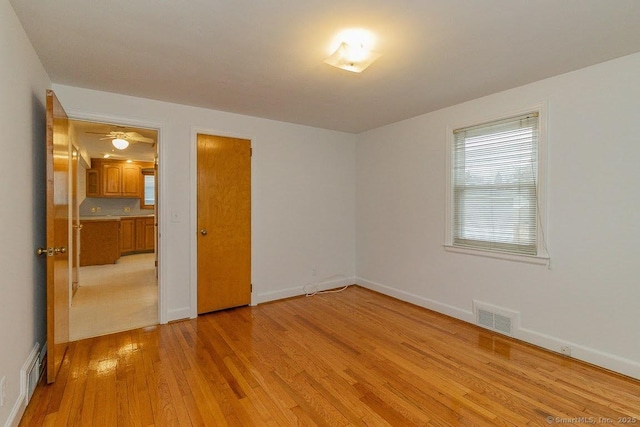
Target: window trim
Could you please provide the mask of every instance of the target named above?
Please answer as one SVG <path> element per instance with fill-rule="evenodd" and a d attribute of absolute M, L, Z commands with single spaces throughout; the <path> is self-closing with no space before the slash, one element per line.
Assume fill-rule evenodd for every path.
<path fill-rule="evenodd" d="M 541 265 L 549 265 L 549 256 L 547 246 L 548 239 L 547 216 L 547 140 L 548 136 L 547 127 L 547 103 L 540 103 L 525 109 L 508 111 L 488 117 L 472 119 L 466 122 L 447 126 L 446 131 L 446 153 L 445 158 L 446 184 L 445 193 L 446 201 L 444 250 L 449 252 L 480 256 Z M 533 112 L 538 112 L 538 164 L 537 197 L 537 255 L 531 255 L 516 254 L 489 249 L 463 247 L 453 244 L 454 205 L 453 166 L 454 130 L 479 125 L 486 124 L 508 118 Z"/>
<path fill-rule="evenodd" d="M 154 205 L 149 205 L 145 204 L 145 176 L 154 176 L 154 192 L 157 194 L 155 190 L 155 186 L 157 185 L 157 178 L 155 177 L 156 173 L 155 168 L 143 168 L 141 172 L 142 176 L 142 190 L 140 200 L 140 209 L 155 209 L 156 205 L 156 201 L 154 198 Z"/>

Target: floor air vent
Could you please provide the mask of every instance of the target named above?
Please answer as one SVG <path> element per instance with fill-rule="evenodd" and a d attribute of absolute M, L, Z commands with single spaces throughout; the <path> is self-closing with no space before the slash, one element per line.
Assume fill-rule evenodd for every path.
<path fill-rule="evenodd" d="M 486 328 L 508 335 L 513 335 L 514 331 L 518 328 L 519 313 L 514 311 L 481 302 L 474 300 L 473 302 L 476 319 L 477 324 Z"/>

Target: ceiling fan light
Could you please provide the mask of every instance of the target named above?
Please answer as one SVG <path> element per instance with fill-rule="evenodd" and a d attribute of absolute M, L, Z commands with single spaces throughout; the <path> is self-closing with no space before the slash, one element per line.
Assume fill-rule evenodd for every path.
<path fill-rule="evenodd" d="M 127 148 L 129 144 L 130 143 L 126 140 L 121 138 L 116 138 L 112 140 L 112 143 L 114 147 L 120 150 L 123 150 Z"/>

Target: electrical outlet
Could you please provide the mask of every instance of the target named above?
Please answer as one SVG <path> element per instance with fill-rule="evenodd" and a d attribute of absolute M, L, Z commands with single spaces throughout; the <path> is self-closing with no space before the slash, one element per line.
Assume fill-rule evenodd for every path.
<path fill-rule="evenodd" d="M 124 212 L 126 213 L 131 212 L 131 208 L 129 207 L 124 207 Z"/>
<path fill-rule="evenodd" d="M 562 346 L 560 350 L 561 354 L 562 354 L 566 356 L 571 356 L 571 348 L 568 346 Z"/>
<path fill-rule="evenodd" d="M 4 402 L 6 398 L 6 377 L 2 377 L 2 379 L 0 379 L 0 407 L 4 406 Z"/>
<path fill-rule="evenodd" d="M 90 209 L 91 213 L 96 213 L 96 207 L 91 207 Z"/>
<path fill-rule="evenodd" d="M 101 207 L 96 207 L 96 212 L 100 213 L 101 211 Z"/>

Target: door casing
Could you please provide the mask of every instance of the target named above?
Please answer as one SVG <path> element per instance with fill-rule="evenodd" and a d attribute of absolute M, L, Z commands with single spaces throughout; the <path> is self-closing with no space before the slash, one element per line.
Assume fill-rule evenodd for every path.
<path fill-rule="evenodd" d="M 166 158 L 166 145 L 163 141 L 163 135 L 166 135 L 165 125 L 157 122 L 133 120 L 127 117 L 98 114 L 84 111 L 68 110 L 68 115 L 70 120 L 77 120 L 110 124 L 117 126 L 125 126 L 138 127 L 150 129 L 157 131 L 157 158 L 159 159 L 156 171 L 157 175 L 156 188 L 158 195 L 155 208 L 157 236 L 156 249 L 157 264 L 156 275 L 158 286 L 158 323 L 162 324 L 166 324 L 169 320 L 175 320 L 174 315 L 170 319 L 167 306 L 167 292 L 164 278 L 167 277 L 165 264 L 164 260 L 168 259 L 166 253 L 166 248 L 162 241 L 161 237 L 164 233 L 166 215 L 164 213 L 166 209 L 163 202 L 166 198 L 163 191 L 166 187 L 164 178 L 166 174 L 163 159 Z"/>

